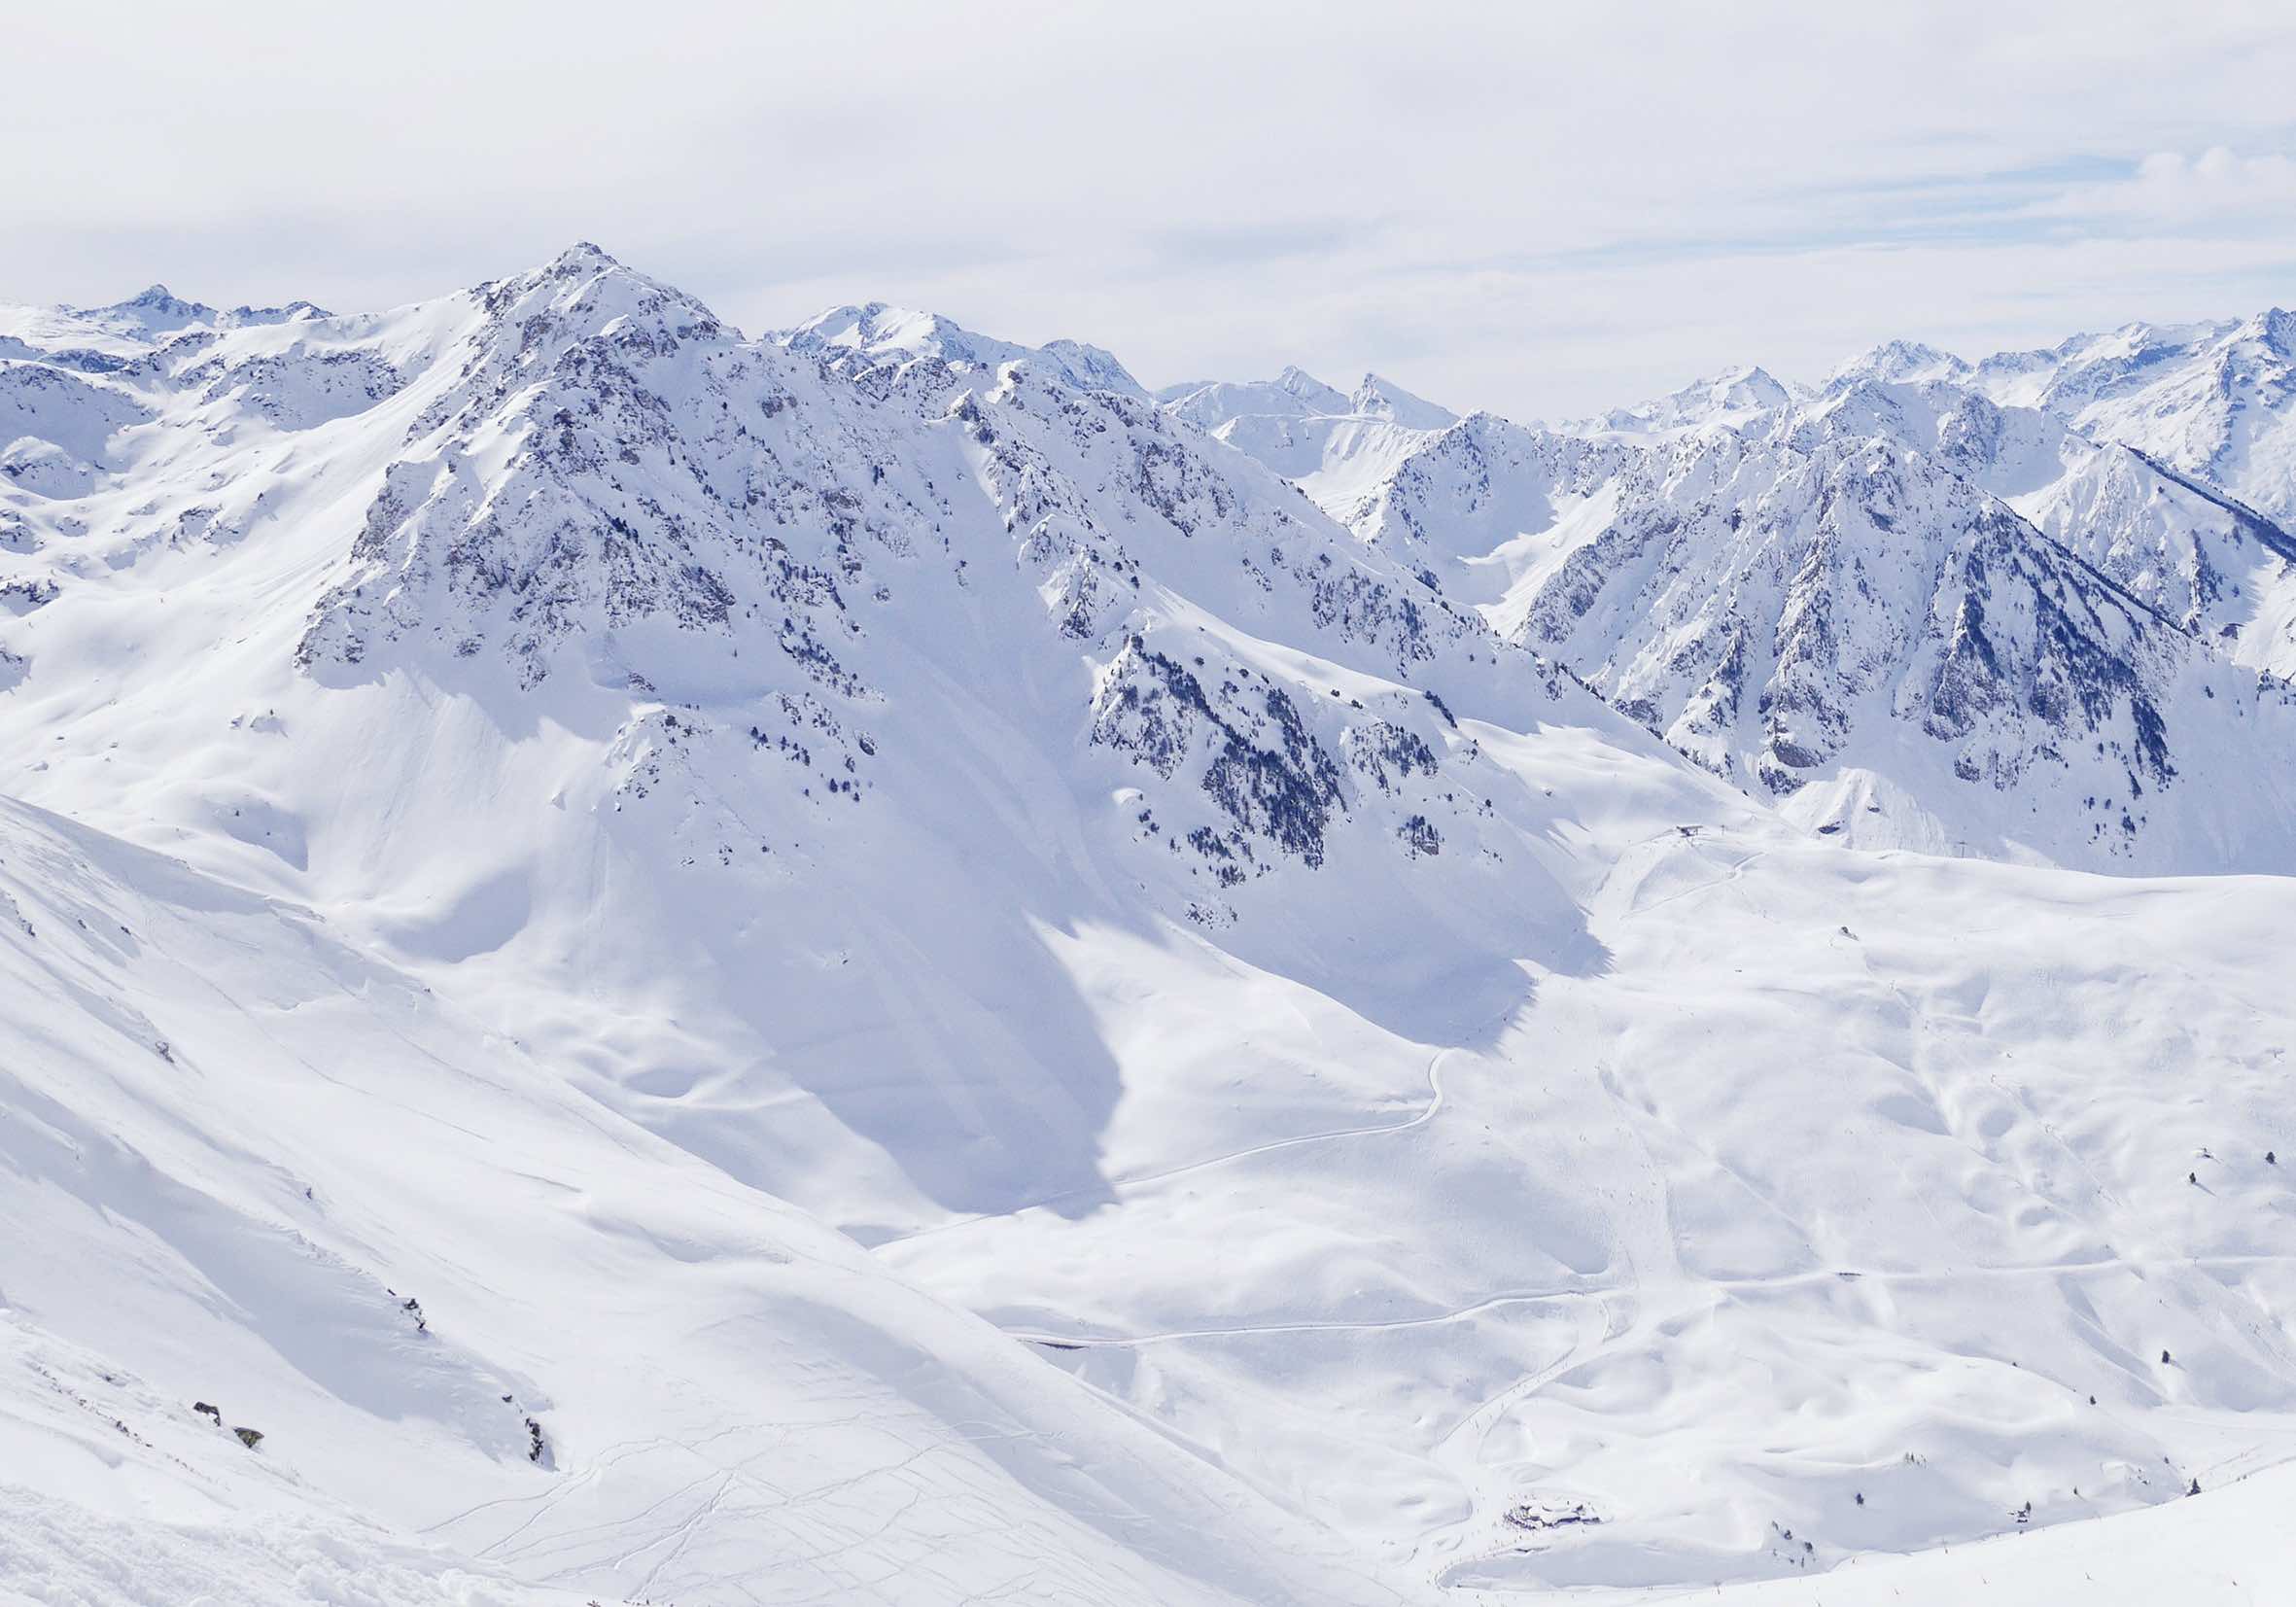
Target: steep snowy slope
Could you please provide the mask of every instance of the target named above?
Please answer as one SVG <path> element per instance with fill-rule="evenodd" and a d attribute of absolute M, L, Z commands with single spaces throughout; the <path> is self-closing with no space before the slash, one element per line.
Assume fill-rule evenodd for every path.
<path fill-rule="evenodd" d="M 2230 976 L 2264 909 L 2216 926 L 2242 885 L 2111 889 L 2070 931 L 1997 927 L 1987 951 L 2107 938 L 2037 1022 L 1993 953 L 1873 925 L 1819 942 L 1814 921 L 1900 903 L 1849 856 L 1803 849 L 1790 878 L 1706 870 L 1700 850 L 1649 844 L 1598 903 L 1624 975 L 1668 975 L 1671 1005 L 1622 988 L 1614 1002 L 1640 1019 L 1581 1071 L 1540 1050 L 1452 1054 L 1429 1075 L 1437 1105 L 1128 1187 L 1122 1210 L 1073 1224 L 1039 1210 L 900 1247 L 955 1283 L 982 1275 L 991 1234 L 1135 1236 L 1124 1284 L 1089 1276 L 1090 1257 L 1015 1258 L 995 1276 L 1000 1303 L 1082 1280 L 1084 1299 L 1037 1347 L 1350 1528 L 1446 1523 L 1424 1564 L 1456 1597 L 1500 1602 L 1530 1582 L 1828 1570 L 1822 1600 L 1961 1591 L 1981 1575 L 2015 1600 L 2271 1600 L 2281 1474 L 2225 1486 L 2290 1432 L 2250 1357 L 2287 1303 L 2286 1198 L 2252 1155 L 2211 1150 L 2204 1191 L 2153 1173 L 2221 1116 L 2273 1142 L 2275 1114 L 2241 1107 L 2259 1071 L 2192 1089 L 2185 1057 L 2240 1066 L 2282 1024 L 2242 1025 L 2256 996 L 2206 1002 L 2137 1046 L 2070 1042 L 2001 1079 L 1977 1042 L 2090 1021 L 2167 933 L 2197 976 Z M 744 1599 L 1378 1600 L 1319 1561 L 1313 1533 L 954 1312 L 900 1288 L 821 1229 L 606 1116 L 407 977 L 344 949 L 316 919 L 20 806 L 0 803 L 0 1212 L 13 1230 L 1 1301 L 0 1596 L 122 1604 L 199 1595 L 253 1603 Z M 1305 1255 L 1382 1204 L 1342 1185 L 1374 1170 L 1400 1197 L 1480 1153 L 1479 1162 L 1362 1239 L 1375 1247 L 1464 1186 L 1492 1225 L 1446 1213 L 1438 1276 L 1490 1275 L 1565 1244 L 1590 1211 L 1641 1229 L 1549 1295 L 1518 1286 L 1458 1311 L 1373 1318 L 1291 1283 L 1314 1317 L 1111 1338 L 1110 1316 L 1185 1299 L 1205 1265 L 1272 1294 L 1287 1284 L 1233 1258 L 1239 1213 L 1260 1255 Z M 1812 873 L 1834 890 L 1791 910 L 1793 971 L 1843 999 L 1838 1082 L 1868 1143 L 1923 1169 L 1938 1222 L 1910 1239 L 1886 1214 L 1892 1191 L 1812 1175 L 1749 1213 L 1731 1200 L 1829 1112 L 1674 1105 L 1732 1036 L 1806 1029 L 1800 1005 L 1696 964 L 1700 950 L 1760 954 L 1784 908 L 1712 919 L 1750 891 L 1769 901 Z M 2175 1131 L 2088 1073 L 2175 1045 L 2155 1075 L 2188 1084 Z M 1766 1447 L 1730 1509 L 1649 1481 L 1652 1466 L 1708 1467 L 1734 1444 Z M 2013 1521 L 1986 1500 L 2031 1503 L 2037 1535 L 1895 1563 L 1871 1555 Z M 2196 1477 L 2209 1493 L 2161 1513 L 2048 1532 L 2058 1520 L 2164 1497 Z M 2060 876 L 2041 891 L 2060 915 L 2106 889 Z M 1564 1165 L 1494 1152 L 1493 1132 L 1570 1154 Z M 1816 1255 L 1842 1268 L 1765 1275 L 1762 1258 Z M 1981 923 L 2030 889 L 1976 888 Z M 2085 1243 L 2081 1221 L 2119 1223 L 2112 1255 Z M 1566 1034 L 1593 1000 L 1554 1001 Z M 1527 1212 L 1522 1188 L 1566 1179 Z"/>
<path fill-rule="evenodd" d="M 2100 868 L 2285 868 L 2290 838 L 2279 825 L 2292 785 L 2270 736 L 2259 761 L 2247 727 L 2285 723 L 2286 679 L 2296 668 L 2296 537 L 2225 493 L 2130 447 L 2091 439 L 2051 412 L 1992 401 L 1957 358 L 1898 342 L 1846 365 L 1820 394 L 1747 369 L 1558 434 L 1479 416 L 1351 460 L 1342 497 L 1330 469 L 1262 452 L 1366 540 L 1393 550 L 1433 593 L 1478 608 L 1499 631 L 1559 660 L 1714 773 L 1786 804 L 1794 819 L 1864 844 L 2038 858 Z"/>
<path fill-rule="evenodd" d="M 1795 441 L 1883 439 L 1931 457 L 1969 483 L 2000 498 L 2085 562 L 2233 660 L 2285 680 L 2296 671 L 2296 537 L 2226 494 L 2125 445 L 2093 442 L 2051 413 L 1997 404 L 1976 390 L 1936 380 L 1912 385 L 1841 380 L 1792 425 Z"/>
<path fill-rule="evenodd" d="M 1364 538 L 1413 563 L 1423 582 L 1458 600 L 1482 604 L 1500 602 L 1569 551 L 1572 531 L 1603 516 L 1616 500 L 1607 496 L 1619 474 L 1640 456 L 1632 447 L 1614 438 L 1578 437 L 1516 425 L 1487 413 L 1477 413 L 1423 440 L 1351 506 L 1331 509 Z"/>
<path fill-rule="evenodd" d="M 2125 445 L 2276 520 L 2296 516 L 2296 316 L 2275 307 L 2248 318 L 2179 325 L 2133 323 L 2111 332 L 2076 335 L 2052 348 L 1998 353 L 1973 364 L 1928 346 L 1893 341 L 1846 362 L 1833 375 L 1832 387 L 1861 382 L 1943 384 L 1983 395 L 2005 406 L 2045 411 L 2098 445 Z"/>
<path fill-rule="evenodd" d="M 936 315 L 872 302 L 830 309 L 800 326 L 772 337 L 790 350 L 865 367 L 924 356 L 976 367 L 991 367 L 1005 362 L 1027 361 L 1046 367 L 1078 389 L 1110 390 L 1144 399 L 1147 394 L 1117 359 L 1104 349 L 1062 338 L 1036 349 L 979 335 Z"/>
<path fill-rule="evenodd" d="M 1171 387 L 1157 393 L 1165 411 L 1254 458 L 1299 485 L 1325 511 L 1343 524 L 1356 525 L 1366 504 L 1401 464 L 1438 433 L 1457 422 L 1456 415 L 1369 372 L 1349 397 L 1294 367 L 1287 367 L 1275 380 L 1238 384 L 1205 383 Z"/>
<path fill-rule="evenodd" d="M 1548 803 L 1499 777 L 1455 719 L 1606 712 L 1326 523 L 1279 481 L 1118 392 L 1078 392 L 1021 364 L 982 369 L 928 358 L 858 368 L 736 338 L 695 304 L 588 254 L 537 274 L 370 323 L 233 332 L 198 354 L 202 389 L 114 442 L 120 480 L 73 504 L 24 504 L 40 545 L 21 568 L 54 598 L 5 627 L 25 677 L 6 711 L 30 794 L 209 855 L 221 869 L 326 900 L 405 958 L 497 972 L 527 995 L 523 1030 L 594 1073 L 621 1105 L 753 1181 L 840 1213 L 994 1204 L 1055 1172 L 1085 1185 L 1114 1072 L 1060 973 L 1045 929 L 1179 919 L 1310 982 L 1412 1008 L 1458 953 L 1575 961 L 1578 920 L 1522 846 L 1548 829 Z M 400 379 L 360 415 L 215 429 L 204 400 L 242 375 L 379 367 Z M 1375 950 L 1335 956 L 1316 937 L 1362 898 L 1391 910 Z M 1474 896 L 1491 870 L 1518 879 L 1516 897 Z M 1041 1001 L 1026 1035 L 1000 1018 L 1021 997 Z"/>
<path fill-rule="evenodd" d="M 1247 415 L 1304 418 L 1344 416 L 1352 411 L 1347 396 L 1296 367 L 1286 367 L 1273 381 L 1229 382 L 1187 382 L 1161 388 L 1154 393 L 1156 401 L 1174 416 L 1210 434 L 1232 419 Z"/>
<path fill-rule="evenodd" d="M 1974 370 L 1959 357 L 1925 343 L 1898 339 L 1883 342 L 1839 364 L 1828 378 L 1827 389 L 1839 389 L 1861 382 L 1888 384 L 1948 383 L 1966 386 Z"/>
<path fill-rule="evenodd" d="M 513 1581 L 648 1599 L 1169 1601 L 1385 1600 L 1316 1555 L 1338 1551 L 967 1316 L 898 1285 L 843 1238 L 602 1111 L 517 1048 L 459 1016 L 417 980 L 348 949 L 317 918 L 13 802 L 0 802 L 0 1219 L 8 1228 L 0 1317 L 0 1592 L 94 1603 L 176 1600 L 196 1580 L 233 1601 L 531 1599 Z"/>
<path fill-rule="evenodd" d="M 2197 494 L 2185 499 L 2198 512 L 2147 553 L 2132 517 L 2111 542 L 2079 515 L 2110 494 L 2109 476 L 2083 471 L 2044 481 L 2039 510 L 2139 576 L 2152 597 L 2126 590 L 1978 488 L 1977 469 L 2003 480 L 2007 449 L 1973 467 L 1946 420 L 1909 447 L 1905 408 L 1870 387 L 1780 418 L 1766 435 L 1694 432 L 1658 450 L 1620 452 L 1610 440 L 1514 435 L 1514 451 L 1496 466 L 1462 425 L 1392 475 L 1371 531 L 1408 530 L 1416 549 L 1450 559 L 1430 565 L 1430 583 L 1483 608 L 1499 629 L 1574 669 L 1617 705 L 1719 776 L 1788 805 L 1794 818 L 1860 842 L 2148 869 L 2287 868 L 2296 846 L 2283 823 L 2296 778 L 2281 758 L 2296 712 L 2284 687 L 2221 657 L 2162 608 L 2175 604 L 2200 627 L 2241 608 L 2208 552 L 2269 554 L 2234 510 Z M 2167 566 L 2159 547 L 2198 558 L 2180 574 Z M 1878 398 L 1891 408 L 1887 426 L 1858 412 Z"/>
<path fill-rule="evenodd" d="M 2247 319 L 2178 326 L 2132 324 L 2108 334 L 2078 335 L 2053 349 L 1999 354 L 1973 367 L 1967 379 L 1999 401 L 2042 408 L 2067 420 L 2094 439 L 2131 446 L 2181 472 L 2222 488 L 2273 519 L 2296 517 L 2296 316 L 2276 307 Z"/>
<path fill-rule="evenodd" d="M 1805 389 L 1785 383 L 1758 367 L 1748 367 L 1699 380 L 1665 397 L 1567 427 L 1574 435 L 1614 435 L 1662 442 L 1691 432 L 1739 429 L 1760 424 L 1810 395 Z"/>
<path fill-rule="evenodd" d="M 1950 730 L 1907 738 L 1947 797 L 2017 773 L 2193 799 L 2108 853 L 2012 818 L 2002 839 L 2114 864 L 2274 862 L 2286 827 L 2258 683 L 1918 450 L 1697 427 L 1641 443 L 1432 417 L 1374 388 L 1342 420 L 1400 453 L 1351 528 L 1085 347 L 1024 348 L 875 306 L 749 342 L 683 295 L 581 247 L 534 271 L 386 315 L 192 322 L 142 337 L 68 313 L 17 318 L 26 440 L 57 477 L 0 484 L 0 785 L 83 824 L 19 818 L 114 869 L 28 877 L 19 903 L 151 898 L 157 869 L 90 827 L 176 855 L 169 975 L 22 968 L 23 1022 L 72 1043 L 86 994 L 139 1011 L 96 1069 L 54 1056 L 49 1103 L 246 1222 L 287 1225 L 421 1306 L 479 1408 L 538 1401 L 554 1471 L 465 1425 L 416 1429 L 263 1358 L 273 1329 L 234 1316 L 250 1397 L 295 1398 L 347 1449 L 296 1463 L 296 1530 L 432 1531 L 416 1574 L 470 1556 L 521 1582 L 700 1600 L 750 1587 L 777 1505 L 732 1474 L 818 1465 L 802 1546 L 772 1530 L 792 1599 L 856 1587 L 1059 1599 L 1429 1600 L 1468 1589 L 1760 1579 L 2002 1530 L 2160 1502 L 2296 1450 L 2284 1150 L 2286 1008 L 2273 964 L 2284 880 L 2151 883 L 1852 852 L 1707 773 L 1498 629 L 1544 644 L 1660 602 L 1693 659 L 1741 616 L 1792 620 L 1793 653 L 1761 663 L 1719 754 L 1914 771 L 1875 747 L 1907 685 Z M 6 1265 L 0 1286 L 50 1337 L 100 1356 L 114 1319 Z M 163 1260 L 122 1293 L 148 1328 L 185 1327 L 186 1278 Z M 282 1166 L 339 1215 L 313 1223 L 208 1152 Z M 374 1491 L 365 1472 L 446 1436 L 435 1489 Z M 100 1358 L 172 1402 L 185 1359 Z M 1653 698 L 1722 684 L 1635 658 Z M 214 1103 L 171 1079 L 185 1061 L 237 1078 Z M 1887 797 L 1906 838 L 1933 817 Z"/>

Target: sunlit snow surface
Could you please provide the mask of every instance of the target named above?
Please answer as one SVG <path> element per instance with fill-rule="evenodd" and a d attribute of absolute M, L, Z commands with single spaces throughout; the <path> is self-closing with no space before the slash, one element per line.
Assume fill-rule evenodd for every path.
<path fill-rule="evenodd" d="M 1190 388 L 1159 404 L 1094 347 L 1019 348 L 872 303 L 755 344 L 587 247 L 528 275 L 383 316 L 206 310 L 169 297 L 0 321 L 0 1588 L 39 1601 L 1398 1603 L 1726 1583 L 1725 1600 L 2278 1600 L 2296 1586 L 2282 1530 L 2296 1423 L 2285 877 L 2138 878 L 1859 847 L 1736 791 L 1524 649 L 1533 598 L 1641 492 L 1618 476 L 1652 439 L 1695 456 L 1770 405 L 1822 432 L 1865 402 L 1745 374 L 1578 436 L 1457 419 L 1387 384 Z M 2204 691 L 2255 671 L 2163 626 L 2194 806 L 2146 840 L 2181 863 L 2210 850 L 2209 788 L 2263 787 Z M 1925 509 L 2058 488 L 2097 451 L 2057 440 L 1927 485 Z M 1832 781 L 1846 806 L 1942 820 L 1953 785 L 1903 765 Z M 2158 530 L 2238 547 L 2221 502 L 2143 481 Z M 1941 404 L 1892 367 L 1887 451 L 1928 454 Z M 1301 463 L 1255 463 L 1229 421 L 1281 420 Z M 2283 824 L 2261 820 L 2223 857 L 2279 867 Z"/>

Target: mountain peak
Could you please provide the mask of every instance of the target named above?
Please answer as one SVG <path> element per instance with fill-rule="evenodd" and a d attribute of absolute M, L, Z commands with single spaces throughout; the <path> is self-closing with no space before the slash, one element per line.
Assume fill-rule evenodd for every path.
<path fill-rule="evenodd" d="M 545 266 L 544 271 L 556 274 L 608 271 L 625 266 L 618 260 L 594 243 L 586 240 L 578 240 L 556 255 Z"/>
<path fill-rule="evenodd" d="M 1841 364 L 1829 378 L 1835 382 L 1860 378 L 1891 382 L 1909 382 L 1939 379 L 1957 379 L 1970 372 L 1970 365 L 1957 356 L 1923 342 L 1894 339 L 1872 347 Z"/>
<path fill-rule="evenodd" d="M 938 314 L 873 300 L 834 306 L 794 328 L 768 337 L 790 350 L 820 356 L 849 352 L 874 360 L 897 362 L 929 355 L 948 363 L 989 367 L 1015 361 L 1030 363 L 1079 389 L 1115 391 L 1146 400 L 1148 393 L 1112 353 L 1093 345 L 1061 337 L 1037 348 L 983 335 Z"/>
<path fill-rule="evenodd" d="M 1114 391 L 1148 401 L 1148 393 L 1114 354 L 1101 347 L 1065 338 L 1045 342 L 1040 351 L 1059 365 L 1070 381 L 1082 389 Z"/>
<path fill-rule="evenodd" d="M 1736 429 L 1792 403 L 1801 393 L 1757 366 L 1747 365 L 1706 375 L 1669 394 L 1632 407 L 1612 410 L 1593 423 L 1593 428 L 1638 434 L 1680 432 L 1714 425 Z"/>
<path fill-rule="evenodd" d="M 297 322 L 328 318 L 332 316 L 328 310 L 306 299 L 298 298 L 275 307 L 258 307 L 242 303 L 227 315 L 234 324 L 247 324 Z"/>
<path fill-rule="evenodd" d="M 1348 401 L 1344 394 L 1295 365 L 1287 365 L 1272 383 L 1275 390 L 1298 401 L 1311 412 L 1334 414 L 1348 411 Z"/>
<path fill-rule="evenodd" d="M 2275 305 L 2244 321 L 2238 332 L 2243 336 L 2256 339 L 2283 355 L 2296 354 L 2296 315 Z"/>
<path fill-rule="evenodd" d="M 1786 385 L 1758 365 L 1749 365 L 1723 371 L 1703 382 L 1708 394 L 1716 398 L 1736 395 L 1758 399 L 1770 404 L 1790 401 L 1791 393 Z"/>
<path fill-rule="evenodd" d="M 820 356 L 846 352 L 876 360 L 896 362 L 932 356 L 948 363 L 989 367 L 1007 361 L 1041 356 L 1036 349 L 980 334 L 940 314 L 876 299 L 833 306 L 793 328 L 770 337 L 789 349 Z"/>
<path fill-rule="evenodd" d="M 1386 419 L 1409 428 L 1427 430 L 1444 429 L 1457 422 L 1456 414 L 1412 393 L 1374 372 L 1366 372 L 1351 399 L 1351 410 L 1358 414 Z"/>
<path fill-rule="evenodd" d="M 170 333 L 189 325 L 210 321 L 216 316 L 214 309 L 202 303 L 179 298 L 162 283 L 154 283 L 130 298 L 103 306 L 67 308 L 71 313 L 122 332 L 149 335 Z"/>
<path fill-rule="evenodd" d="M 861 302 L 833 305 L 777 336 L 781 343 L 796 349 L 813 350 L 840 347 L 872 354 L 896 345 L 914 355 L 922 351 L 925 343 L 937 334 L 942 321 L 933 315 L 895 306 L 877 298 Z"/>
<path fill-rule="evenodd" d="M 591 242 L 578 241 L 540 265 L 504 279 L 485 282 L 470 292 L 494 317 L 547 315 L 563 321 L 566 328 L 577 333 L 597 333 L 625 319 L 674 335 L 690 331 L 720 331 L 725 328 L 709 307 L 688 294 L 629 267 Z"/>

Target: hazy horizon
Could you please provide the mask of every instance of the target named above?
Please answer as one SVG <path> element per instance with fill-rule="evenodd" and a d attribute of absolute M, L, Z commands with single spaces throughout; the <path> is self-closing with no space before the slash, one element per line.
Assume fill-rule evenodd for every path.
<path fill-rule="evenodd" d="M 1807 380 L 1881 339 L 1919 339 L 1972 357 L 2128 323 L 2242 316 L 2296 295 L 2296 122 L 2280 107 L 2296 45 L 2270 6 L 2207 6 L 2164 31 L 2136 12 L 2051 5 L 2011 20 L 1975 6 L 1829 17 L 1774 6 L 1597 17 L 1463 9 L 1402 16 L 1369 6 L 1026 10 L 893 6 L 856 23 L 808 8 L 657 7 L 641 32 L 540 28 L 531 8 L 404 11 L 386 31 L 284 7 L 250 7 L 227 35 L 186 16 L 139 17 L 134 41 L 91 40 L 58 11 L 14 4 L 10 30 L 37 65 L 0 120 L 21 151 L 11 251 L 0 255 L 0 300 L 107 303 L 157 280 L 219 306 L 304 297 L 346 311 L 395 305 L 518 270 L 580 238 L 699 297 L 748 332 L 790 325 L 837 302 L 885 299 L 1030 344 L 1065 335 L 1110 348 L 1147 384 L 1266 376 L 1292 363 L 1341 386 L 1370 369 L 1452 407 L 1553 419 L 1628 403 L 1742 364 Z"/>

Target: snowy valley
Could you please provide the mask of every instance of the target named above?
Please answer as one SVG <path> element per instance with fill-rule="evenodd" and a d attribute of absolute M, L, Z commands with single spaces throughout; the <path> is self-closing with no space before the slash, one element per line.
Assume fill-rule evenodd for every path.
<path fill-rule="evenodd" d="M 2296 1009 L 2279 975 L 2296 809 L 2296 319 L 2128 330 L 1977 362 L 1895 344 L 1806 386 L 1752 369 L 1554 429 L 1446 409 L 1378 376 L 1146 386 L 1098 346 L 1016 344 L 872 301 L 760 337 L 586 244 L 528 271 L 380 314 L 202 306 L 159 289 L 100 308 L 0 309 L 0 1590 L 46 1602 L 1516 1603 L 1698 1588 L 1743 1603 L 1960 1597 L 1994 1577 L 2036 1599 L 2268 1601 L 2296 1588 L 2278 1521 L 2296 1469 Z"/>

